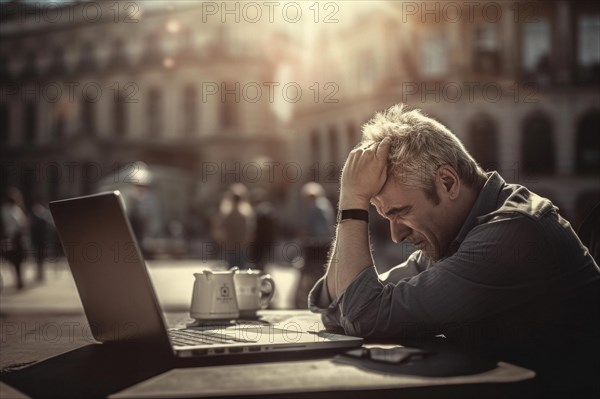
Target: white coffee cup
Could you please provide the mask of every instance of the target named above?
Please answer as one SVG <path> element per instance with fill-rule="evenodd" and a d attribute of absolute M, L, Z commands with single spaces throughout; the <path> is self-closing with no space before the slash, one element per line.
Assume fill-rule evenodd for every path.
<path fill-rule="evenodd" d="M 195 278 L 190 309 L 190 314 L 192 318 L 199 320 L 229 320 L 239 318 L 239 313 L 234 280 L 234 271 L 217 271 L 203 270 L 203 273 L 194 273 Z"/>
<path fill-rule="evenodd" d="M 275 284 L 270 275 L 257 270 L 239 270 L 233 267 L 236 293 L 239 312 L 241 318 L 251 318 L 255 317 L 258 310 L 267 308 L 273 297 L 275 292 Z"/>

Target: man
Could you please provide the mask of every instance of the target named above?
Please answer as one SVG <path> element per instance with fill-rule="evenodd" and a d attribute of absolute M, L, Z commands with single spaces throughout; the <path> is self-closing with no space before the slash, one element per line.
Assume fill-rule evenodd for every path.
<path fill-rule="evenodd" d="M 330 243 L 333 236 L 333 230 L 335 223 L 335 212 L 331 203 L 327 198 L 323 186 L 315 182 L 309 182 L 304 184 L 301 190 L 301 195 L 304 201 L 305 205 L 301 235 L 303 258 L 304 261 L 296 294 L 295 304 L 296 308 L 307 308 L 308 305 L 307 300 L 308 294 L 313 286 L 323 274 L 323 266 L 327 261 L 327 256 Z"/>
<path fill-rule="evenodd" d="M 480 354 L 532 366 L 554 357 L 547 352 L 565 353 L 576 344 L 593 343 L 597 351 L 599 268 L 566 221 L 559 214 L 551 202 L 518 185 L 506 183 L 498 173 L 484 173 L 455 136 L 443 125 L 415 110 L 409 112 L 400 104 L 377 115 L 363 127 L 363 143 L 349 154 L 341 176 L 340 214 L 326 274 L 315 286 L 308 297 L 311 311 L 322 313 L 323 323 L 329 328 L 343 329 L 347 334 L 368 337 L 432 337 L 439 334 Z M 407 261 L 381 276 L 377 274 L 371 255 L 368 232 L 368 210 L 371 203 L 389 221 L 392 240 L 397 243 L 407 240 L 417 248 Z"/>

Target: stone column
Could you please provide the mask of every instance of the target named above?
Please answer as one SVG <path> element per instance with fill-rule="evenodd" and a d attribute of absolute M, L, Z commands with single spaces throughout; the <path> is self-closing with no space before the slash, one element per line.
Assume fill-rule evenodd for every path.
<path fill-rule="evenodd" d="M 500 118 L 496 121 L 498 130 L 499 160 L 501 174 L 507 182 L 516 182 L 522 177 L 521 152 L 521 129 L 520 122 L 522 117 L 518 105 L 510 103 L 505 105 L 506 107 L 502 114 L 509 116 L 505 118 Z"/>

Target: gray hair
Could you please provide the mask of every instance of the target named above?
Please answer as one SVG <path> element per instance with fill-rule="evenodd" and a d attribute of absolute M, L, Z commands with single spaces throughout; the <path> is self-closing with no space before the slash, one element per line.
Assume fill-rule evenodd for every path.
<path fill-rule="evenodd" d="M 435 120 L 427 116 L 419 110 L 410 110 L 403 104 L 397 104 L 382 112 L 378 113 L 362 127 L 363 134 L 362 143 L 380 142 L 388 136 L 391 140 L 391 144 L 388 159 L 388 176 L 393 176 L 402 184 L 411 187 L 423 189 L 428 198 L 437 203 L 438 199 L 434 182 L 438 168 L 443 165 L 448 165 L 454 168 L 462 182 L 468 186 L 473 187 L 481 178 L 485 178 L 484 172 L 464 147 L 460 140 L 443 125 Z"/>

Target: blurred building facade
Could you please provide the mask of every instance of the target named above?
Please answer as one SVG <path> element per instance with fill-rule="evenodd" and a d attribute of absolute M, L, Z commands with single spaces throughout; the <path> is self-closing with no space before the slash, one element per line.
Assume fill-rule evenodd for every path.
<path fill-rule="evenodd" d="M 22 189 L 28 201 L 36 194 L 51 199 L 89 194 L 99 190 L 151 184 L 158 194 L 165 214 L 183 220 L 191 208 L 208 199 L 216 202 L 221 189 L 237 179 L 244 164 L 257 165 L 282 158 L 285 147 L 267 96 L 257 97 L 250 86 L 244 92 L 243 83 L 273 81 L 274 65 L 266 54 L 270 32 L 259 24 L 222 24 L 216 17 L 201 24 L 202 12 L 198 2 L 181 3 L 177 8 L 152 6 L 154 2 L 126 3 L 101 1 L 40 8 L 16 8 L 5 5 L 0 48 L 0 66 L 3 92 L 0 106 L 3 185 L 15 185 Z"/>
<path fill-rule="evenodd" d="M 600 48 L 600 11 L 596 3 L 561 1 L 536 2 L 465 2 L 368 2 L 352 17 L 324 27 L 307 26 L 292 34 L 265 20 L 224 23 L 219 18 L 205 18 L 206 8 L 199 3 L 183 2 L 174 7 L 143 7 L 145 3 L 133 3 L 139 12 L 104 1 L 55 7 L 70 18 L 11 10 L 3 16 L 0 44 L 1 95 L 0 100 L 0 150 L 3 186 L 21 186 L 28 201 L 40 194 L 51 200 L 134 183 L 138 161 L 143 161 L 154 174 L 154 183 L 166 215 L 183 220 L 192 208 L 216 206 L 220 192 L 234 181 L 267 187 L 292 221 L 298 213 L 300 185 L 313 179 L 322 183 L 335 203 L 341 167 L 348 152 L 360 139 L 360 128 L 374 113 L 400 101 L 423 110 L 453 130 L 484 168 L 499 170 L 508 181 L 522 183 L 553 200 L 575 225 L 600 197 Z M 277 113 L 268 91 L 280 91 L 287 81 L 304 89 L 302 98 L 284 101 L 292 110 L 287 118 Z M 130 16 L 138 23 L 126 23 Z"/>
<path fill-rule="evenodd" d="M 600 8 L 597 2 L 578 1 L 516 2 L 389 2 L 385 8 L 363 13 L 353 25 L 328 33 L 319 39 L 315 51 L 323 56 L 301 67 L 300 77 L 336 83 L 336 101 L 327 103 L 308 100 L 300 104 L 294 124 L 299 131 L 297 148 L 301 149 L 305 167 L 325 181 L 331 197 L 337 192 L 339 173 L 347 152 L 360 141 L 360 128 L 374 113 L 401 101 L 422 110 L 445 125 L 460 138 L 477 161 L 487 170 L 498 170 L 508 182 L 522 183 L 539 194 L 550 198 L 576 228 L 600 197 Z"/>

